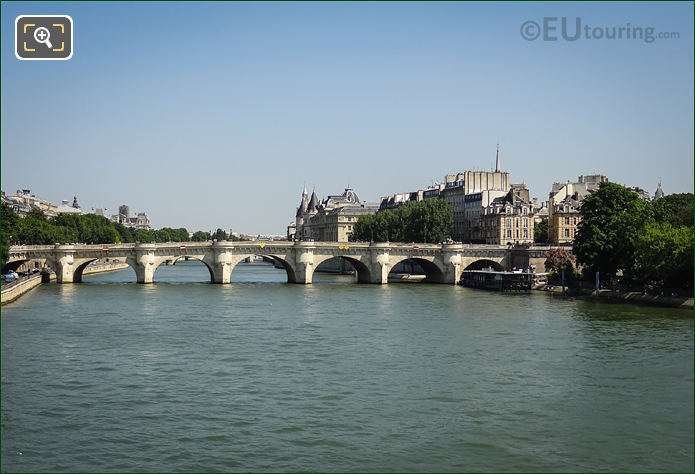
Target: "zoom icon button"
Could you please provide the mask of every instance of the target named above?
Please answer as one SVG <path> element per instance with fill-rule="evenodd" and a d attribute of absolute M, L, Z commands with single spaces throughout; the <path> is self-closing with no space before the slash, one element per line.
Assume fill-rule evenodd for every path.
<path fill-rule="evenodd" d="M 73 22 L 71 17 L 67 15 L 19 15 L 15 21 L 15 53 L 17 58 L 21 60 L 66 60 L 71 58 L 73 53 Z"/>

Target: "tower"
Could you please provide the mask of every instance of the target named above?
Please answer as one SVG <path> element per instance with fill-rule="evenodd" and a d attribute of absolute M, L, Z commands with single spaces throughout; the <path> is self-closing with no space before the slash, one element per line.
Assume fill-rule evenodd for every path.
<path fill-rule="evenodd" d="M 300 227 L 304 222 L 304 214 L 306 214 L 308 205 L 308 195 L 307 190 L 305 185 L 304 187 L 299 207 L 297 208 L 296 217 L 296 222 L 295 220 L 297 231 Z"/>
<path fill-rule="evenodd" d="M 661 184 L 661 180 L 660 182 L 659 180 L 657 189 L 654 195 L 654 200 L 664 197 L 664 193 Z"/>

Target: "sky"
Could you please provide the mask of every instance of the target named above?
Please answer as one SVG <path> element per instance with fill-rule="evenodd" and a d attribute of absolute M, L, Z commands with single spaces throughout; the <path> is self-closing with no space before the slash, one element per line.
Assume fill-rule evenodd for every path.
<path fill-rule="evenodd" d="M 525 182 L 533 196 L 545 201 L 553 183 L 599 173 L 620 184 L 642 187 L 653 194 L 660 179 L 665 193 L 693 192 L 694 159 L 693 2 L 538 3 L 370 2 L 319 3 L 165 2 L 1 2 L 1 186 L 9 194 L 23 187 L 54 203 L 77 196 L 82 209 L 107 208 L 109 215 L 124 203 L 134 212 L 146 212 L 153 227 L 186 227 L 189 231 L 223 229 L 253 234 L 283 234 L 294 216 L 303 186 L 323 197 L 353 187 L 361 199 L 377 203 L 382 196 L 421 189 L 460 171 L 493 169 L 497 142 L 503 170 L 510 172 L 512 183 Z M 19 61 L 14 54 L 14 18 L 29 14 L 70 14 L 74 23 L 74 55 L 67 61 Z M 655 40 L 596 38 L 620 27 L 654 28 Z M 565 17 L 570 40 L 578 18 L 582 35 L 573 42 L 561 36 L 561 20 Z M 534 41 L 523 38 L 534 34 L 532 21 L 542 32 Z"/>

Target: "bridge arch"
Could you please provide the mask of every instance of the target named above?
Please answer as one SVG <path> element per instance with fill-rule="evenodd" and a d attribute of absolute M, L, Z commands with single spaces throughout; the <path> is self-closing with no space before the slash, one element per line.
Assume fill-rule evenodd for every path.
<path fill-rule="evenodd" d="M 99 259 L 96 258 L 86 260 L 75 267 L 73 271 L 73 282 L 78 283 L 82 282 L 83 274 L 86 267 L 91 263 Z"/>
<path fill-rule="evenodd" d="M 425 273 L 425 278 L 422 282 L 429 283 L 442 283 L 445 279 L 445 269 L 442 263 L 435 257 L 409 257 L 396 258 L 392 258 L 389 263 L 390 263 L 389 274 L 393 271 L 393 268 L 401 262 L 411 261 L 420 265 Z"/>
<path fill-rule="evenodd" d="M 500 263 L 493 260 L 487 259 L 480 259 L 474 261 L 465 267 L 464 271 L 469 270 L 480 270 L 492 267 L 496 271 L 504 271 L 504 267 Z"/>
<path fill-rule="evenodd" d="M 278 263 L 286 270 L 287 278 L 289 283 L 293 283 L 297 282 L 297 279 L 295 271 L 292 265 L 284 258 L 278 256 L 272 255 L 260 255 L 258 256 L 270 258 L 274 262 Z"/>
<path fill-rule="evenodd" d="M 373 280 L 372 272 L 368 265 L 361 261 L 361 259 L 356 256 L 348 255 L 336 255 L 320 256 L 314 255 L 314 272 L 322 264 L 334 259 L 341 259 L 349 262 L 357 274 L 357 281 L 360 283 L 371 283 Z"/>
<path fill-rule="evenodd" d="M 184 259 L 190 261 L 192 260 L 201 262 L 209 272 L 210 282 L 214 284 L 215 280 L 213 270 L 210 265 L 206 260 L 204 255 L 179 255 L 173 258 L 174 262 Z M 159 261 L 157 262 L 152 274 L 153 276 L 153 282 L 154 280 L 154 276 L 159 268 L 168 261 L 173 259 L 170 257 L 165 257 L 158 259 Z"/>
<path fill-rule="evenodd" d="M 30 261 L 30 259 L 23 259 L 21 260 L 17 260 L 9 262 L 6 263 L 3 267 L 3 271 L 4 273 L 8 273 L 14 271 L 15 271 L 24 264 Z"/>
<path fill-rule="evenodd" d="M 234 271 L 241 262 L 243 262 L 250 257 L 252 258 L 256 256 L 272 260 L 284 269 L 286 273 L 288 283 L 298 283 L 296 272 L 292 264 L 288 261 L 287 256 L 273 253 L 256 252 L 252 254 L 235 254 L 231 260 L 230 279 Z"/>

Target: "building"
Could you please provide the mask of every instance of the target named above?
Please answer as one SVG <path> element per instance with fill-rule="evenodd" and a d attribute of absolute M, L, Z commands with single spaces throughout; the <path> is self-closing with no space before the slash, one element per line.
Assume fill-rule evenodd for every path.
<path fill-rule="evenodd" d="M 35 209 L 43 211 L 48 217 L 56 216 L 58 212 L 58 206 L 46 200 L 41 199 L 32 194 L 30 189 L 23 189 L 21 190 L 17 190 L 15 194 L 7 196 L 3 196 L 3 202 L 12 208 L 18 215 L 23 216 Z"/>
<path fill-rule="evenodd" d="M 604 175 L 590 175 L 588 176 L 578 176 L 578 182 L 554 183 L 550 192 L 547 206 L 548 210 L 548 235 L 549 243 L 559 245 L 573 243 L 581 218 L 580 210 L 583 199 L 590 193 L 598 190 L 600 183 L 609 181 Z"/>
<path fill-rule="evenodd" d="M 476 240 L 489 244 L 501 245 L 510 244 L 532 244 L 534 240 L 534 204 L 528 200 L 528 192 L 517 193 L 513 188 L 504 196 L 493 199 L 491 203 L 483 208 L 483 214 L 480 220 L 480 230 Z"/>
<path fill-rule="evenodd" d="M 434 198 L 441 198 L 441 193 L 445 187 L 444 183 L 438 183 L 424 189 L 420 189 L 415 191 L 395 194 L 390 196 L 382 197 L 379 206 L 379 210 L 394 209 L 410 202 L 418 202 Z"/>
<path fill-rule="evenodd" d="M 656 192 L 655 190 L 654 198 L 652 199 L 656 200 L 661 198 L 664 197 L 664 192 L 661 185 L 661 181 L 659 181 L 658 184 Z"/>
<path fill-rule="evenodd" d="M 629 187 L 629 189 L 637 194 L 642 200 L 647 201 L 651 201 L 651 196 L 648 191 L 636 186 L 632 186 L 634 187 Z"/>
<path fill-rule="evenodd" d="M 67 214 L 84 214 L 79 205 L 77 201 L 77 197 L 75 195 L 72 205 L 69 205 L 69 200 L 62 200 L 61 205 L 57 206 L 57 213 L 60 214 L 62 213 Z"/>
<path fill-rule="evenodd" d="M 358 197 L 354 190 L 348 187 L 341 195 L 330 195 L 320 203 L 314 191 L 309 199 L 306 188 L 304 188 L 299 206 L 297 210 L 294 224 L 289 225 L 287 231 L 287 239 L 292 240 L 306 240 L 346 242 L 350 241 L 358 218 L 362 215 L 376 213 L 380 206 L 375 203 L 360 202 Z"/>
<path fill-rule="evenodd" d="M 482 241 L 480 220 L 483 214 L 483 209 L 491 204 L 494 199 L 504 197 L 511 188 L 509 172 L 501 172 L 499 146 L 496 151 L 495 171 L 467 171 L 453 175 L 446 175 L 444 187 L 440 194 L 453 209 L 453 222 L 452 237 L 455 241 L 468 242 Z"/>
<path fill-rule="evenodd" d="M 119 208 L 119 213 L 111 216 L 110 220 L 113 222 L 119 223 L 127 227 L 138 229 L 148 230 L 151 229 L 150 222 L 145 212 L 141 212 L 137 213 L 136 216 L 131 217 L 129 214 L 130 210 L 129 206 L 125 205 L 121 205 Z"/>

